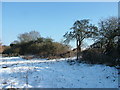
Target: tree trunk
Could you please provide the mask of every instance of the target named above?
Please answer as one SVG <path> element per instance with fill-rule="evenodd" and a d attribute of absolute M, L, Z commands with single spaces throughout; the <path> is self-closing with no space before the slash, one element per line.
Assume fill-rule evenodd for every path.
<path fill-rule="evenodd" d="M 118 44 L 117 49 L 120 56 L 120 36 L 118 36 Z"/>
<path fill-rule="evenodd" d="M 107 43 L 106 51 L 105 51 L 107 55 L 110 55 L 112 53 L 113 47 L 112 40 L 108 40 L 110 41 Z"/>
<path fill-rule="evenodd" d="M 79 43 L 77 39 L 76 46 L 77 44 L 77 60 L 79 60 L 79 54 L 78 43 Z"/>
<path fill-rule="evenodd" d="M 80 60 L 81 48 L 81 41 L 79 41 L 78 48 L 78 59 Z"/>
<path fill-rule="evenodd" d="M 80 59 L 81 47 L 81 41 L 79 40 L 77 40 L 77 60 L 81 60 Z"/>

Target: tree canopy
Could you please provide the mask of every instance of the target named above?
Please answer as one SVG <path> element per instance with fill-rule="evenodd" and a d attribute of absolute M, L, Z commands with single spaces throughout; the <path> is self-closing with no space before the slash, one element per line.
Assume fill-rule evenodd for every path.
<path fill-rule="evenodd" d="M 82 19 L 84 20 L 79 20 L 75 21 L 75 23 L 73 25 L 73 27 L 69 28 L 73 30 L 74 31 L 66 32 L 64 36 L 65 40 L 64 42 L 68 43 L 72 40 L 76 40 L 76 45 L 77 43 L 76 47 L 77 45 L 77 59 L 81 58 L 80 57 L 81 48 L 81 44 L 82 44 L 84 39 L 89 38 L 91 38 L 97 35 L 97 30 L 98 30 L 96 26 L 91 24 L 90 25 L 89 19 Z"/>

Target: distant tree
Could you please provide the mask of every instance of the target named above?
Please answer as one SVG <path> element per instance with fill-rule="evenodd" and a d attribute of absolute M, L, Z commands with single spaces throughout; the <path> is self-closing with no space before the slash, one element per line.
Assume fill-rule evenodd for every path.
<path fill-rule="evenodd" d="M 66 33 L 65 34 L 64 36 L 65 40 L 64 42 L 68 43 L 72 40 L 76 40 L 76 45 L 77 43 L 76 47 L 77 45 L 77 60 L 79 60 L 80 59 L 81 45 L 82 44 L 84 39 L 89 38 L 91 38 L 97 35 L 97 29 L 98 31 L 97 27 L 91 24 L 90 24 L 88 19 L 84 19 L 82 20 L 78 21 L 80 20 L 75 21 L 75 23 L 74 23 L 72 28 L 70 29 L 74 30 Z"/>
<path fill-rule="evenodd" d="M 54 42 L 53 44 L 55 48 L 54 54 L 60 55 L 59 54 L 65 53 L 70 50 L 70 46 L 62 44 L 63 43 Z"/>
<path fill-rule="evenodd" d="M 45 40 L 43 39 L 45 38 L 41 37 L 39 38 L 34 42 L 39 43 L 41 43 Z"/>
<path fill-rule="evenodd" d="M 30 31 L 32 32 L 27 32 L 19 35 L 18 38 L 20 42 L 25 42 L 34 41 L 38 39 L 39 37 L 40 39 L 40 35 L 39 32 L 35 31 Z"/>

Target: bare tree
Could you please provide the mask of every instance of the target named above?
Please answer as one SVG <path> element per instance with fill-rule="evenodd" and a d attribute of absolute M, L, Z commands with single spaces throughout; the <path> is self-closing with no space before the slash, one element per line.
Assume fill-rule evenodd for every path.
<path fill-rule="evenodd" d="M 103 43 L 104 46 L 102 47 L 105 48 L 105 52 L 108 53 L 110 53 L 113 48 L 114 48 L 116 41 L 119 43 L 120 33 L 120 29 L 118 27 L 118 18 L 116 17 L 109 17 L 109 18 L 102 20 L 99 22 L 99 28 L 100 26 L 99 31 L 98 42 L 99 40 L 102 44 Z"/>
<path fill-rule="evenodd" d="M 27 42 L 36 40 L 41 37 L 40 36 L 39 32 L 35 31 L 30 31 L 32 32 L 27 32 L 23 34 L 20 34 L 18 37 L 19 41 L 22 42 Z"/>
<path fill-rule="evenodd" d="M 74 30 L 66 33 L 65 34 L 64 36 L 65 40 L 64 42 L 68 43 L 72 40 L 76 40 L 77 52 L 77 60 L 79 60 L 80 59 L 81 47 L 82 44 L 84 39 L 89 38 L 91 38 L 97 35 L 97 29 L 98 31 L 97 27 L 91 24 L 90 24 L 88 19 L 85 19 L 81 20 L 80 21 L 78 20 L 74 23 L 72 28 L 70 29 Z"/>

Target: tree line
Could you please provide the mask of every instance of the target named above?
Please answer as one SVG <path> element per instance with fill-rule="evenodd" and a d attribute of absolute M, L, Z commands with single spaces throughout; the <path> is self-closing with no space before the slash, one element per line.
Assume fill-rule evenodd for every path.
<path fill-rule="evenodd" d="M 65 41 L 67 43 L 68 43 L 72 40 L 74 40 L 76 41 L 77 53 L 77 60 L 81 60 L 91 63 L 97 63 L 102 64 L 100 63 L 109 64 L 120 65 L 120 26 L 119 28 L 120 23 L 120 19 L 116 17 L 110 17 L 106 19 L 104 19 L 99 21 L 98 26 L 96 26 L 90 23 L 90 20 L 86 19 L 74 21 L 76 22 L 74 23 L 71 31 L 65 33 L 67 34 L 64 35 Z M 94 43 L 89 47 L 85 50 L 81 52 L 81 46 L 85 39 L 87 39 L 90 38 L 94 40 Z M 81 55 L 83 57 L 80 59 Z"/>
<path fill-rule="evenodd" d="M 32 31 L 28 32 L 18 35 L 18 40 L 15 41 L 10 44 L 10 46 L 6 47 L 6 48 L 3 53 L 4 54 L 6 54 L 11 55 L 9 54 L 18 55 L 34 55 L 38 56 L 42 58 L 54 57 L 54 58 L 59 56 L 62 53 L 64 53 L 70 50 L 70 46 L 68 45 L 63 44 L 58 42 L 54 42 L 53 39 L 49 38 L 49 37 L 47 38 L 41 37 L 39 32 L 35 31 Z"/>

